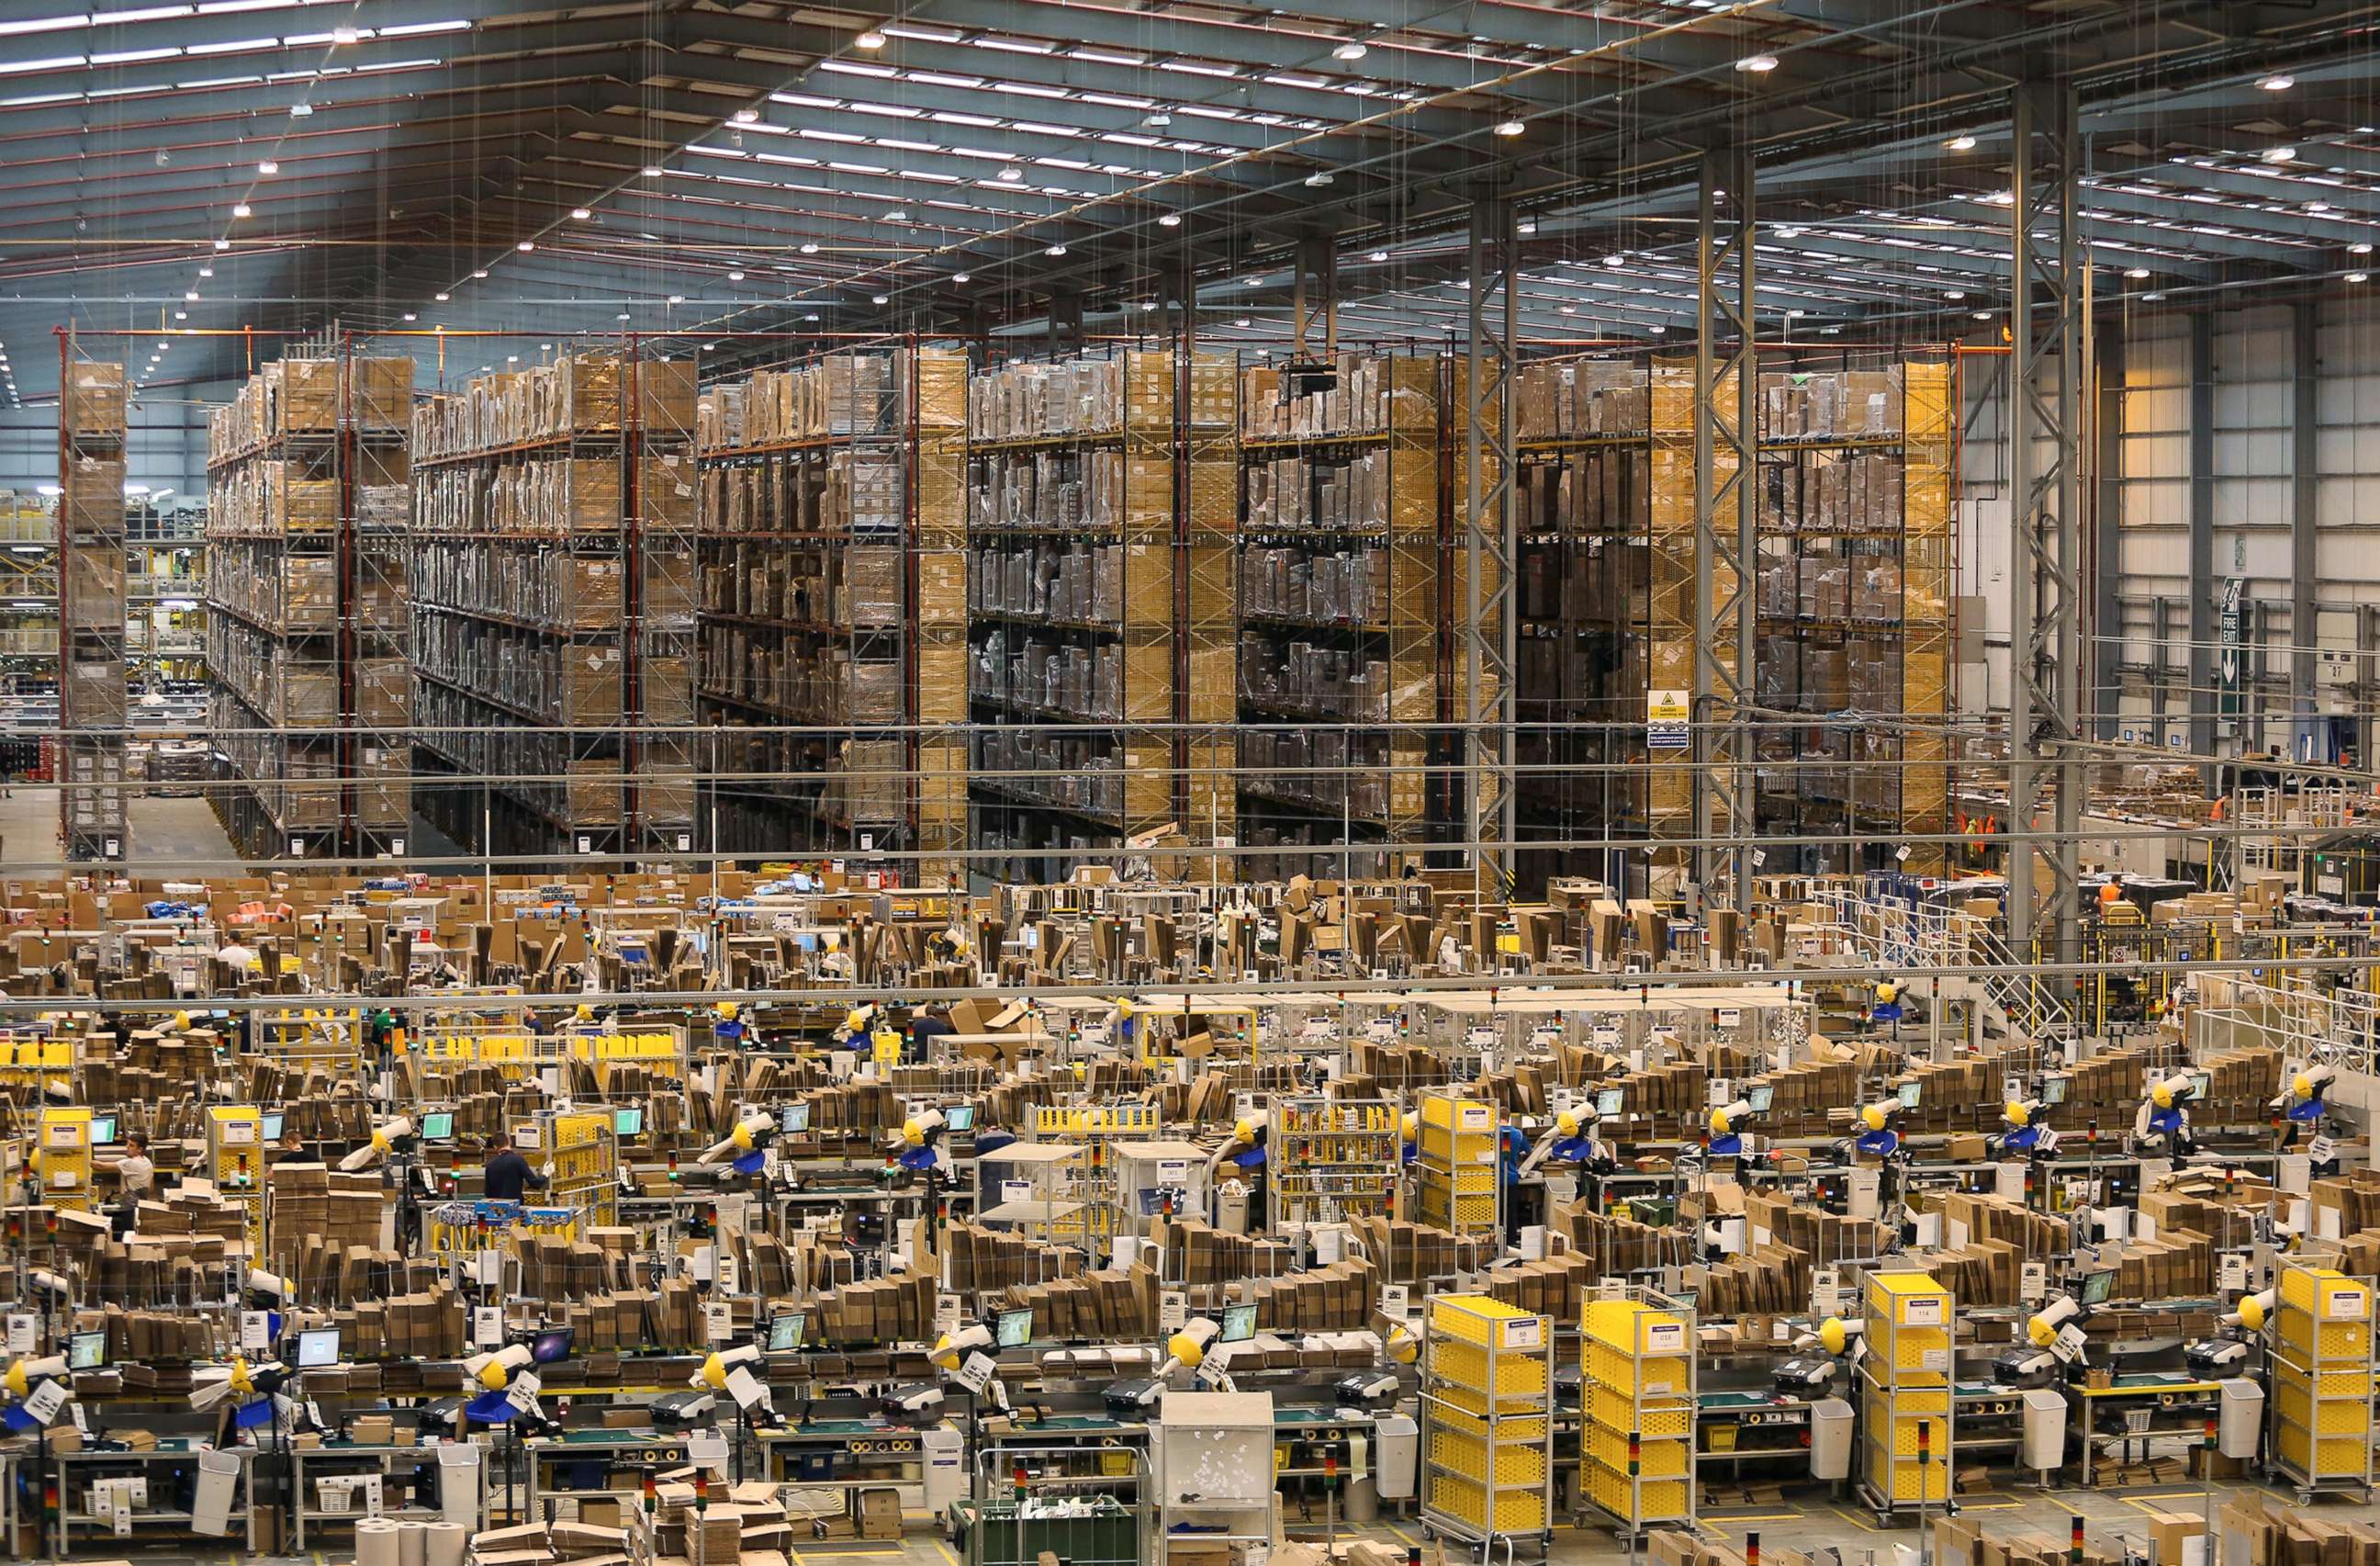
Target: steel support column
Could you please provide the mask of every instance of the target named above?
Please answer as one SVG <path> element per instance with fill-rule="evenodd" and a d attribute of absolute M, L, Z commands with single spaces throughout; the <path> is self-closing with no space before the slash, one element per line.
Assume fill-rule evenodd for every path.
<path fill-rule="evenodd" d="M 1462 629 L 1468 835 L 1475 844 L 1495 844 L 1474 850 L 1478 884 L 1500 896 L 1509 891 L 1515 823 L 1513 701 L 1517 651 L 1512 588 L 1517 548 L 1515 416 L 1512 396 L 1516 363 L 1518 239 L 1513 207 L 1502 197 L 1487 197 L 1471 205 L 1468 237 L 1468 337 L 1465 364 L 1465 586 Z"/>
<path fill-rule="evenodd" d="M 1336 253 L 1330 234 L 1318 233 L 1302 236 L 1295 246 L 1295 272 L 1293 293 L 1293 362 L 1301 364 L 1335 356 L 1337 341 Z"/>
<path fill-rule="evenodd" d="M 2095 387 L 2093 426 L 2093 491 L 2092 613 L 2085 642 L 2093 682 L 2086 709 L 2093 717 L 2095 739 L 2113 742 L 2120 733 L 2124 640 L 2119 588 L 2122 575 L 2123 442 L 2126 362 L 2124 342 L 2112 324 L 2095 335 L 2092 370 Z"/>
<path fill-rule="evenodd" d="M 2214 558 L 2214 375 L 2211 315 L 2202 310 L 2189 317 L 2189 407 L 2187 544 L 2190 583 L 2187 648 L 2189 740 L 2192 755 L 2202 758 L 2213 755 L 2216 704 L 2216 581 Z"/>
<path fill-rule="evenodd" d="M 2011 518 L 2010 840 L 2008 915 L 2011 947 L 2022 961 L 2037 939 L 2050 960 L 2079 960 L 2078 840 L 2082 776 L 2079 752 L 2080 516 L 2082 349 L 2091 324 L 2078 270 L 2088 259 L 2079 243 L 2076 201 L 2081 155 L 2075 92 L 2069 84 L 2025 83 L 2015 90 L 2013 105 L 2010 413 Z"/>
<path fill-rule="evenodd" d="M 2317 309 L 2308 301 L 2292 308 L 2293 361 L 2291 516 L 2290 684 L 2295 694 L 2290 748 L 2294 754 L 2301 732 L 2309 731 L 2318 709 L 2315 700 L 2318 624 L 2316 599 L 2318 556 L 2316 534 L 2319 462 L 2317 440 L 2319 359 Z"/>
<path fill-rule="evenodd" d="M 1755 833 L 1754 729 L 1748 710 L 1757 647 L 1756 593 L 1758 498 L 1754 168 L 1749 149 L 1732 148 L 1704 154 L 1699 196 L 1694 432 L 1695 521 L 1694 652 L 1691 710 L 1694 801 L 1694 876 L 1706 899 L 1748 910 L 1753 863 L 1747 846 L 1726 850 L 1713 846 L 1720 838 L 1751 838 Z"/>
<path fill-rule="evenodd" d="M 1083 296 L 1078 290 L 1050 297 L 1047 322 L 1047 348 L 1051 360 L 1062 359 L 1081 352 L 1085 342 Z"/>

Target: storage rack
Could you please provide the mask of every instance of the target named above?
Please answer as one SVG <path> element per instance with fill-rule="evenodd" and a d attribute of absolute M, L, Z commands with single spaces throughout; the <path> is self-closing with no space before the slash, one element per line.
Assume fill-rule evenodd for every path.
<path fill-rule="evenodd" d="M 1946 711 L 1950 596 L 1949 469 L 1953 444 L 1947 359 L 1899 355 L 1857 364 L 1837 354 L 1819 360 L 1771 357 L 1760 374 L 1760 543 L 1757 588 L 1763 635 L 1755 674 L 1758 705 L 1813 713 L 1809 725 L 1764 728 L 1757 745 L 1759 831 L 1768 836 L 1856 834 L 1867 842 L 1859 863 L 1840 845 L 1787 850 L 1788 868 L 1832 872 L 1893 868 L 1901 833 L 1939 833 L 1947 817 L 1947 774 L 1937 765 L 1900 774 L 1901 761 L 1942 762 L 1948 753 L 1938 734 L 1903 736 L 1897 726 L 1874 724 L 1874 714 L 1942 715 Z M 1933 873 L 1943 863 L 1938 845 L 1911 845 L 1911 873 Z"/>
<path fill-rule="evenodd" d="M 1238 818 L 1241 840 L 1253 846 L 1421 841 L 1428 833 L 1432 728 L 1443 720 L 1439 616 L 1448 600 L 1442 576 L 1440 369 L 1439 360 L 1409 353 L 1340 352 L 1328 389 L 1305 390 L 1273 365 L 1244 363 L 1241 369 L 1238 636 Z M 1380 875 L 1384 856 L 1334 852 L 1272 856 L 1245 862 L 1247 875 Z"/>
<path fill-rule="evenodd" d="M 1015 363 L 973 376 L 968 396 L 967 515 L 968 704 L 980 728 L 970 741 L 968 785 L 976 845 L 1012 852 L 978 869 L 1015 878 L 1062 879 L 1078 859 L 1112 855 L 1127 837 L 1164 824 L 1173 814 L 1176 590 L 1176 359 L 1165 350 L 1119 349 L 1047 363 Z"/>
<path fill-rule="evenodd" d="M 701 470 L 698 700 L 723 780 L 710 800 L 722 847 L 863 852 L 917 842 L 943 849 L 961 847 L 964 804 L 950 798 L 950 780 L 965 765 L 954 740 L 904 735 L 904 726 L 953 723 L 964 716 L 963 556 L 957 466 L 948 447 L 964 427 L 965 355 L 950 349 L 911 348 L 832 354 L 786 373 L 763 373 L 704 394 L 698 417 Z M 916 767 L 941 785 L 919 791 L 905 777 Z"/>
<path fill-rule="evenodd" d="M 431 397 L 415 412 L 416 674 L 421 710 L 418 737 L 429 771 L 514 780 L 431 789 L 424 813 L 474 851 L 616 852 L 638 848 L 687 849 L 693 842 L 695 571 L 694 362 L 649 354 L 631 337 L 622 346 L 572 347 L 546 365 L 473 376 L 459 393 Z"/>
<path fill-rule="evenodd" d="M 535 1155 L 537 1163 L 551 1162 L 554 1169 L 545 1189 L 536 1193 L 540 1209 L 568 1209 L 577 1215 L 575 1238 L 583 1237 L 588 1228 L 610 1227 L 617 1219 L 619 1160 L 613 1117 L 609 1108 L 589 1112 L 540 1112 L 533 1120 L 515 1127 L 515 1143 Z"/>
<path fill-rule="evenodd" d="M 47 780 L 57 749 L 59 688 L 58 661 L 63 645 L 59 606 L 60 557 L 56 522 L 57 499 L 30 490 L 0 491 L 0 750 L 16 777 Z"/>
<path fill-rule="evenodd" d="M 2274 1341 L 2266 1362 L 2271 1371 L 2267 1468 L 2295 1486 L 2301 1504 L 2319 1493 L 2347 1492 L 2368 1501 L 2373 1481 L 2374 1366 L 2371 1287 L 2331 1268 L 2309 1266 L 2284 1257 L 2278 1280 Z"/>
<path fill-rule="evenodd" d="M 79 360 L 71 335 L 62 336 L 58 462 L 61 496 L 57 513 L 58 585 L 59 779 L 62 841 L 69 860 L 120 860 L 126 850 L 127 688 L 125 675 L 125 565 L 126 389 L 123 365 Z"/>
<path fill-rule="evenodd" d="M 1421 1096 L 1416 1216 L 1422 1223 L 1464 1234 L 1494 1233 L 1498 1229 L 1500 1191 L 1498 1163 L 1499 1118 L 1494 1103 L 1428 1091 Z"/>
<path fill-rule="evenodd" d="M 1623 1535 L 1637 1535 L 1658 1524 L 1694 1526 L 1694 1422 L 1697 1407 L 1695 1322 L 1694 1307 L 1653 1289 L 1629 1286 L 1586 1303 L 1584 1321 L 1582 1495 L 1618 1523 Z"/>
<path fill-rule="evenodd" d="M 1065 1195 L 1083 1204 L 1080 1210 L 1052 1223 L 1048 1237 L 1083 1244 L 1095 1254 L 1104 1254 L 1120 1220 L 1118 1148 L 1123 1144 L 1145 1142 L 1162 1133 L 1162 1121 L 1155 1106 L 1133 1104 L 1039 1107 L 1034 1110 L 1034 1142 L 1079 1149 L 1082 1161 L 1068 1168 Z"/>
<path fill-rule="evenodd" d="M 1955 1306 L 1949 1291 L 1924 1272 L 1876 1272 L 1867 1274 L 1863 1287 L 1864 1352 L 1859 1365 L 1861 1457 L 1857 1471 L 1860 1494 L 1880 1520 L 1949 1499 L 1953 1442 L 1951 1410 Z"/>
<path fill-rule="evenodd" d="M 1494 1540 L 1549 1547 L 1552 1518 L 1553 1334 L 1549 1319 L 1483 1295 L 1433 1295 L 1427 1320 L 1421 1393 L 1423 1473 L 1422 1519 L 1427 1530 L 1483 1548 Z"/>
<path fill-rule="evenodd" d="M 259 857 L 403 851 L 413 808 L 402 732 L 412 721 L 411 678 L 406 648 L 407 575 L 403 542 L 410 474 L 407 445 L 413 367 L 409 358 L 359 357 L 345 347 L 334 356 L 285 358 L 250 377 L 235 402 L 210 416 L 206 663 L 216 696 L 212 721 L 237 786 L 213 795 L 225 831 L 243 852 Z"/>
<path fill-rule="evenodd" d="M 127 505 L 128 662 L 138 665 L 153 690 L 204 679 L 206 565 L 205 510 L 202 506 L 166 507 L 146 503 Z M 138 708 L 132 715 L 135 725 L 147 728 Z M 188 727 L 204 718 L 201 710 Z"/>
<path fill-rule="evenodd" d="M 1515 596 L 1518 613 L 1516 820 L 1522 836 L 1571 838 L 1640 826 L 1643 810 L 1641 777 L 1608 768 L 1643 763 L 1647 619 L 1647 559 L 1653 447 L 1650 426 L 1651 365 L 1642 358 L 1548 360 L 1521 366 L 1516 416 L 1519 551 Z M 1515 855 L 1521 884 L 1533 886 L 1561 873 L 1615 878 L 1599 855 L 1539 850 Z"/>
<path fill-rule="evenodd" d="M 1276 1225 L 1335 1222 L 1359 1217 L 1389 1217 L 1393 1206 L 1402 1149 L 1401 1112 L 1398 1104 L 1389 1099 L 1303 1095 L 1276 1097 L 1271 1101 L 1273 1208 Z"/>

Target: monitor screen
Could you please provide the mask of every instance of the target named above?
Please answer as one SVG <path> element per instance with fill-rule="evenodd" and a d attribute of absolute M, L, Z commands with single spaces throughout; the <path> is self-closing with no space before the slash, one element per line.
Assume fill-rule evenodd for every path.
<path fill-rule="evenodd" d="M 806 952 L 815 951 L 818 946 L 816 935 L 807 933 L 799 933 L 795 937 L 796 948 Z"/>
<path fill-rule="evenodd" d="M 1744 1091 L 1744 1099 L 1754 1113 L 1766 1113 L 1772 1104 L 1775 1091 L 1773 1084 L 1758 1083 L 1748 1085 Z"/>
<path fill-rule="evenodd" d="M 781 1112 L 781 1130 L 783 1133 L 789 1134 L 806 1132 L 809 1127 L 810 1107 L 808 1103 L 797 1103 L 784 1106 Z"/>
<path fill-rule="evenodd" d="M 114 1143 L 116 1139 L 117 1116 L 113 1115 L 94 1115 L 90 1121 L 90 1139 L 92 1145 L 96 1146 Z"/>
<path fill-rule="evenodd" d="M 800 1349 L 806 1327 L 806 1312 L 794 1312 L 776 1315 L 770 1318 L 766 1347 L 769 1352 L 789 1352 Z"/>
<path fill-rule="evenodd" d="M 2068 1085 L 2068 1078 L 2061 1076 L 2049 1076 L 2043 1079 L 2041 1085 L 2041 1101 L 2046 1107 L 2064 1103 Z"/>
<path fill-rule="evenodd" d="M 283 1137 L 285 1127 L 285 1112 L 266 1112 L 261 1118 L 261 1137 L 267 1143 L 277 1144 Z"/>
<path fill-rule="evenodd" d="M 1001 1348 L 1021 1347 L 1032 1341 L 1033 1312 L 1028 1308 L 1002 1311 L 995 1321 L 995 1344 Z"/>
<path fill-rule="evenodd" d="M 2193 1100 L 2204 1100 L 2211 1091 L 2211 1071 L 2192 1069 L 2189 1073 L 2191 1095 Z"/>
<path fill-rule="evenodd" d="M 108 1363 L 106 1350 L 106 1333 L 103 1329 L 75 1332 L 69 1335 L 67 1360 L 69 1371 L 95 1370 L 103 1367 Z"/>
<path fill-rule="evenodd" d="M 2079 1302 L 2087 1308 L 2106 1303 L 2110 1297 L 2118 1275 L 2115 1269 L 2105 1269 L 2086 1275 L 2082 1280 L 2077 1294 Z"/>
<path fill-rule="evenodd" d="M 971 1132 L 975 1117 L 974 1106 L 953 1106 L 945 1112 L 945 1128 L 953 1132 Z"/>
<path fill-rule="evenodd" d="M 1598 1090 L 1596 1095 L 1596 1112 L 1600 1117 L 1609 1118 L 1621 1115 L 1624 1099 L 1624 1088 L 1606 1088 Z"/>
<path fill-rule="evenodd" d="M 614 1111 L 614 1132 L 618 1138 L 633 1138 L 642 1134 L 644 1113 L 643 1107 L 624 1107 Z"/>
<path fill-rule="evenodd" d="M 341 1344 L 339 1328 L 304 1329 L 298 1336 L 297 1365 L 299 1369 L 324 1368 L 339 1364 Z"/>
<path fill-rule="evenodd" d="M 431 1112 L 424 1114 L 420 1122 L 420 1135 L 424 1142 L 440 1142 L 452 1140 L 454 1133 L 454 1115 L 450 1112 Z"/>
<path fill-rule="evenodd" d="M 533 1337 L 530 1345 L 533 1363 L 540 1364 L 558 1363 L 570 1357 L 574 1329 L 568 1327 L 543 1329 Z"/>
<path fill-rule="evenodd" d="M 1919 1106 L 1922 1088 L 1922 1083 L 1913 1081 L 1900 1084 L 1898 1091 L 1900 1104 L 1905 1108 L 1914 1108 Z"/>
<path fill-rule="evenodd" d="M 1253 1304 L 1228 1305 L 1224 1311 L 1220 1340 L 1226 1343 L 1252 1340 L 1257 1333 L 1257 1306 Z"/>

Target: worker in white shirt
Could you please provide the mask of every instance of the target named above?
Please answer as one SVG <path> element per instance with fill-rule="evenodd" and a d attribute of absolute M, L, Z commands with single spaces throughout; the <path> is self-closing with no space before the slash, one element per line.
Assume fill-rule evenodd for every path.
<path fill-rule="evenodd" d="M 115 1164 L 120 1198 L 113 1227 L 118 1237 L 134 1230 L 138 1204 L 149 1194 L 153 1186 L 155 1167 L 150 1156 L 145 1136 L 135 1132 L 127 1139 L 127 1153 Z"/>

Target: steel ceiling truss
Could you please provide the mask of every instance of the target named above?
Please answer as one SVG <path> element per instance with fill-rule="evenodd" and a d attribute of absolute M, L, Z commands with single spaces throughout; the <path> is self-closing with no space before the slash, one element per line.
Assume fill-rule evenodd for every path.
<path fill-rule="evenodd" d="M 2037 941 L 2046 956 L 2069 962 L 2079 958 L 2078 841 L 2082 786 L 2080 617 L 2083 612 L 2080 539 L 2083 422 L 2082 372 L 2090 324 L 2075 207 L 2082 150 L 2077 126 L 2077 95 L 2070 83 L 2029 82 L 2016 89 L 2013 109 L 2010 405 L 2011 655 L 2010 740 L 2010 838 L 2008 906 L 2011 946 L 2022 960 Z"/>
<path fill-rule="evenodd" d="M 1736 910 L 1749 909 L 1752 866 L 1749 847 L 1718 848 L 1721 837 L 1749 839 L 1755 832 L 1753 718 L 1748 701 L 1757 647 L 1756 596 L 1752 587 L 1757 562 L 1757 419 L 1755 323 L 1755 206 L 1752 153 L 1740 144 L 1706 153 L 1701 164 L 1698 212 L 1694 434 L 1695 556 L 1692 737 L 1695 877 L 1707 899 L 1724 895 Z"/>

